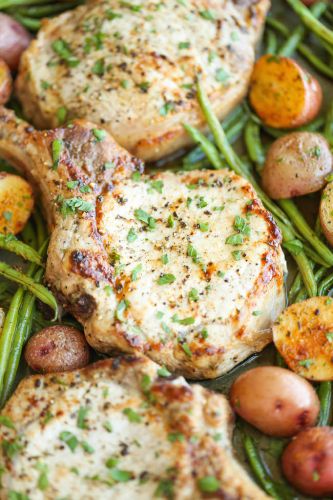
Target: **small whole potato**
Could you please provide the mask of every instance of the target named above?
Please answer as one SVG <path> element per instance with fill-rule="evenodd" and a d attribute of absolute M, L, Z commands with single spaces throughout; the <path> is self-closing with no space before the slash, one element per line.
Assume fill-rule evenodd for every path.
<path fill-rule="evenodd" d="M 28 31 L 19 23 L 11 17 L 3 13 L 0 13 L 0 56 L 8 65 L 13 72 L 17 70 L 22 52 L 28 47 L 32 38 Z"/>
<path fill-rule="evenodd" d="M 3 59 L 0 59 L 0 105 L 4 105 L 9 99 L 12 91 L 12 79 L 9 67 Z"/>
<path fill-rule="evenodd" d="M 25 358 L 28 366 L 36 372 L 45 373 L 68 371 L 84 367 L 89 363 L 90 352 L 84 334 L 75 328 L 68 326 L 57 325 L 45 328 L 31 337 L 27 344 L 25 351 Z"/>
<path fill-rule="evenodd" d="M 295 488 L 304 494 L 313 497 L 327 497 L 332 498 L 333 494 L 333 428 L 329 427 L 318 427 L 306 430 L 297 435 L 285 449 L 282 456 L 282 467 L 284 475 Z"/>
<path fill-rule="evenodd" d="M 28 182 L 19 176 L 0 171 L 0 233 L 9 234 L 7 233 L 17 234 L 23 229 L 33 210 L 34 201 L 32 188 Z"/>
<path fill-rule="evenodd" d="M 333 157 L 328 143 L 324 137 L 318 133 L 306 132 L 294 132 L 282 137 L 275 141 L 269 149 L 264 167 L 262 173 L 262 182 L 264 189 L 271 198 L 275 199 L 290 198 L 296 196 L 300 196 L 318 191 L 323 188 L 326 183 L 325 179 L 332 170 L 333 166 Z"/>
<path fill-rule="evenodd" d="M 287 369 L 271 366 L 265 366 L 252 369 L 240 375 L 231 386 L 230 401 L 235 412 L 252 425 L 267 435 L 279 437 L 289 437 L 306 428 L 314 425 L 319 414 L 320 406 L 318 396 L 310 383 Z"/>

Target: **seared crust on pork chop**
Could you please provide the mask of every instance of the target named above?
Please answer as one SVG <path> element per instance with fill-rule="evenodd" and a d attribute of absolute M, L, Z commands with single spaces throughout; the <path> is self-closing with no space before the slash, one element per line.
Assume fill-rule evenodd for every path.
<path fill-rule="evenodd" d="M 0 114 L 0 155 L 5 156 L 25 171 L 39 187 L 52 234 L 47 261 L 46 279 L 59 299 L 83 325 L 88 342 L 100 352 L 141 352 L 174 372 L 193 378 L 212 378 L 224 373 L 253 353 L 262 350 L 271 340 L 270 326 L 285 306 L 283 278 L 285 263 L 280 245 L 281 236 L 269 213 L 265 210 L 249 182 L 227 170 L 180 173 L 165 172 L 154 176 L 140 174 L 142 164 L 117 145 L 106 132 L 81 120 L 65 128 L 44 132 L 37 132 L 23 122 L 17 121 L 11 112 L 4 110 Z"/>
<path fill-rule="evenodd" d="M 145 160 L 155 160 L 192 143 L 182 126 L 183 121 L 202 128 L 206 125 L 195 96 L 194 86 L 197 75 L 201 74 L 202 82 L 218 117 L 223 118 L 246 94 L 255 54 L 255 44 L 261 34 L 270 0 L 170 0 L 163 2 L 153 0 L 124 2 L 117 0 L 93 0 L 84 5 L 43 23 L 36 39 L 23 55 L 17 85 L 17 94 L 30 121 L 40 128 L 56 128 L 67 113 L 67 118 L 86 118 L 109 131 L 116 141 L 133 154 Z"/>
<path fill-rule="evenodd" d="M 208 497 L 232 500 L 262 500 L 269 498 L 252 482 L 233 455 L 231 440 L 233 417 L 226 398 L 211 392 L 198 385 L 189 386 L 183 378 L 171 378 L 154 363 L 143 357 L 123 357 L 98 362 L 82 370 L 46 376 L 36 375 L 23 380 L 2 413 L 0 427 L 2 484 L 0 499 L 7 500 L 10 491 L 25 495 L 31 500 L 69 498 L 73 500 L 117 499 L 150 499 L 156 497 L 184 500 L 205 498 L 204 480 L 208 477 L 214 486 Z"/>

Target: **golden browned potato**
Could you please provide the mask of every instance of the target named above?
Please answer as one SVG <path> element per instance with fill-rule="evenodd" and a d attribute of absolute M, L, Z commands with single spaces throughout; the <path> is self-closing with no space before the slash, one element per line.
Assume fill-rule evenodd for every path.
<path fill-rule="evenodd" d="M 306 132 L 294 132 L 276 140 L 269 149 L 264 167 L 262 173 L 262 181 L 264 189 L 270 197 L 274 199 L 289 198 L 303 195 L 318 191 L 323 188 L 326 183 L 326 178 L 333 168 L 333 157 L 328 143 L 324 137 L 318 133 Z"/>
<path fill-rule="evenodd" d="M 289 437 L 308 427 L 315 425 L 320 409 L 320 403 L 317 395 L 310 383 L 287 369 L 270 366 L 265 366 L 252 369 L 240 375 L 233 384 L 230 393 L 230 402 L 235 412 L 248 422 L 266 434 L 279 437 Z"/>
<path fill-rule="evenodd" d="M 3 59 L 0 59 L 0 105 L 2 105 L 6 103 L 9 99 L 12 91 L 12 79 L 9 67 L 8 66 Z"/>
<path fill-rule="evenodd" d="M 46 373 L 69 371 L 86 366 L 89 362 L 90 353 L 89 348 L 83 333 L 73 327 L 61 325 L 54 326 L 45 328 L 31 337 L 27 344 L 25 351 L 25 359 L 30 368 L 37 372 Z"/>
<path fill-rule="evenodd" d="M 283 312 L 273 326 L 273 340 L 278 350 L 291 370 L 310 380 L 319 381 L 326 381 L 333 380 L 333 300 L 329 297 L 314 297 L 302 302 L 291 305 Z"/>
<path fill-rule="evenodd" d="M 265 124 L 272 127 L 289 129 L 298 127 L 312 121 L 319 111 L 322 103 L 322 90 L 317 80 L 300 66 L 297 62 L 290 58 L 271 55 L 264 55 L 256 62 L 251 80 L 249 99 L 253 108 Z"/>
<path fill-rule="evenodd" d="M 318 427 L 303 431 L 288 445 L 284 451 L 282 458 L 282 466 L 283 472 L 289 482 L 297 489 L 304 494 L 313 497 L 327 497 L 332 498 L 333 494 L 333 428 L 329 427 Z"/>
<path fill-rule="evenodd" d="M 333 244 L 333 182 L 329 182 L 323 192 L 321 199 L 320 207 L 319 211 L 321 226 L 324 234 L 327 239 L 332 246 Z"/>
<path fill-rule="evenodd" d="M 3 172 L 0 172 L 0 233 L 8 233 L 17 234 L 23 229 L 32 212 L 34 204 L 33 192 L 29 183 L 19 176 Z"/>

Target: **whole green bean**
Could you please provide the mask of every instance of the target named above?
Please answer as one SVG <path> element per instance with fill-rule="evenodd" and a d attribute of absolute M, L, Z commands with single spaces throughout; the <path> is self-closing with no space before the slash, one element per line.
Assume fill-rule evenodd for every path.
<path fill-rule="evenodd" d="M 253 439 L 248 435 L 244 435 L 243 442 L 245 452 L 254 474 L 266 493 L 276 499 L 280 499 L 280 497 L 276 491 L 273 483 L 267 475 L 266 471 L 262 463 L 259 455 L 255 446 Z"/>
<path fill-rule="evenodd" d="M 323 117 L 319 117 L 319 118 L 304 126 L 291 130 L 285 130 L 275 129 L 266 125 L 262 124 L 262 128 L 270 135 L 275 138 L 279 138 L 289 133 L 297 131 L 306 131 L 315 132 L 317 131 L 324 125 L 325 121 Z"/>
<path fill-rule="evenodd" d="M 283 209 L 293 222 L 295 226 L 300 233 L 310 244 L 316 251 L 324 260 L 328 265 L 333 266 L 333 254 L 329 248 L 322 242 L 314 231 L 310 227 L 299 210 L 298 209 L 293 201 L 288 199 L 278 200 L 279 205 Z"/>
<path fill-rule="evenodd" d="M 286 0 L 300 18 L 304 24 L 309 30 L 313 32 L 318 36 L 333 45 L 333 31 L 328 28 L 318 20 L 315 17 L 311 11 L 303 4 L 301 0 Z"/>
<path fill-rule="evenodd" d="M 19 320 L 13 340 L 10 354 L 7 365 L 7 369 L 5 373 L 0 401 L 1 408 L 3 406 L 9 397 L 13 390 L 20 361 L 24 345 L 28 338 L 31 331 L 35 301 L 35 296 L 28 292 L 26 292 L 24 297 L 19 316 Z M 34 277 L 36 282 L 40 282 L 43 275 L 43 271 L 39 270 Z"/>
<path fill-rule="evenodd" d="M 295 298 L 301 289 L 302 287 L 302 278 L 300 272 L 297 272 L 293 282 L 289 290 L 288 295 L 288 303 L 291 304 L 292 304 L 295 299 Z"/>
<path fill-rule="evenodd" d="M 36 209 L 33 214 L 33 217 L 36 228 L 37 238 L 37 242 L 38 248 L 40 248 L 48 237 L 48 235 L 44 220 L 41 215 L 39 209 Z"/>
<path fill-rule="evenodd" d="M 12 235 L 8 235 L 0 234 L 0 248 L 11 252 L 22 257 L 24 259 L 42 266 L 42 261 L 40 256 L 36 250 L 30 246 L 22 242 L 16 238 Z"/>
<path fill-rule="evenodd" d="M 32 223 L 31 220 L 29 220 L 22 231 L 21 234 L 24 243 L 34 248 L 35 250 L 37 247 L 37 237 Z"/>
<path fill-rule="evenodd" d="M 320 401 L 320 412 L 318 421 L 317 426 L 325 426 L 329 425 L 331 412 L 332 396 L 332 382 L 327 381 L 325 382 L 321 382 L 319 387 L 318 394 Z"/>
<path fill-rule="evenodd" d="M 15 14 L 13 17 L 21 24 L 26 28 L 31 31 L 35 32 L 39 30 L 41 26 L 41 21 L 37 19 L 33 18 L 26 17 L 19 14 Z"/>
<path fill-rule="evenodd" d="M 314 250 L 305 244 L 303 242 L 303 250 L 307 257 L 317 264 L 321 265 L 319 266 L 324 266 L 325 268 L 329 268 L 330 266 L 326 261 L 319 256 L 318 255 Z"/>
<path fill-rule="evenodd" d="M 278 50 L 278 55 L 288 57 L 292 56 L 294 52 L 297 48 L 299 44 L 303 39 L 305 35 L 306 31 L 305 26 L 299 25 L 293 32 L 281 47 L 279 51 Z M 316 2 L 311 8 L 311 12 L 315 18 L 318 18 L 327 10 L 328 6 L 326 2 Z"/>
<path fill-rule="evenodd" d="M 265 161 L 265 155 L 260 138 L 260 126 L 256 123 L 251 120 L 249 120 L 245 128 L 244 138 L 247 150 L 250 158 L 255 165 L 258 173 L 260 175 L 264 165 Z"/>
<path fill-rule="evenodd" d="M 14 295 L 11 301 L 10 306 L 5 318 L 4 325 L 2 331 L 0 335 L 0 350 L 1 354 L 0 359 L 0 389 L 3 385 L 3 381 L 6 370 L 11 348 L 17 325 L 19 312 L 22 302 L 24 294 L 24 290 L 21 288 L 19 288 Z"/>
<path fill-rule="evenodd" d="M 43 4 L 47 4 L 51 0 L 0 0 L 0 9 L 5 9 L 17 6 L 32 5 Z"/>
<path fill-rule="evenodd" d="M 201 84 L 200 79 L 198 82 L 198 98 L 202 110 L 213 135 L 217 146 L 231 169 L 237 174 L 244 177 L 250 181 L 259 196 L 266 207 L 270 211 L 287 226 L 290 226 L 290 223 L 284 212 L 277 207 L 261 188 L 256 181 L 253 176 L 249 174 L 249 173 L 231 147 L 226 137 L 223 129 L 212 109 L 208 99 Z"/>
<path fill-rule="evenodd" d="M 275 33 L 271 30 L 267 30 L 267 40 L 266 53 L 274 55 L 277 53 L 278 41 Z"/>
<path fill-rule="evenodd" d="M 323 296 L 321 295 L 326 295 L 327 292 L 332 288 L 333 284 L 333 274 L 330 274 L 330 275 L 323 279 L 321 283 L 319 284 L 318 289 L 318 295 Z"/>
<path fill-rule="evenodd" d="M 41 18 L 55 15 L 69 9 L 71 9 L 83 3 L 83 2 L 79 0 L 77 1 L 73 1 L 60 3 L 43 5 L 39 6 L 22 6 L 15 9 L 8 10 L 11 15 L 15 13 L 32 18 Z"/>
<path fill-rule="evenodd" d="M 333 146 L 333 101 L 329 104 L 328 108 L 325 121 L 324 134 L 325 137 L 329 143 L 332 148 Z"/>
<path fill-rule="evenodd" d="M 58 308 L 57 303 L 52 293 L 46 288 L 42 284 L 36 283 L 33 279 L 3 262 L 0 262 L 0 275 L 4 276 L 4 277 L 21 285 L 32 293 L 40 300 L 44 303 L 51 307 L 54 311 L 56 317 L 58 314 Z"/>

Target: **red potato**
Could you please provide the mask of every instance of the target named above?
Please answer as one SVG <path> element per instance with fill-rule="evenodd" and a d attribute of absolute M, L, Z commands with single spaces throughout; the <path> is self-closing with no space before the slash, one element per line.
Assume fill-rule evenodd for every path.
<path fill-rule="evenodd" d="M 306 495 L 314 497 L 332 497 L 333 493 L 333 428 L 329 427 L 318 427 L 302 431 L 285 449 L 282 458 L 282 466 L 283 472 L 288 481 L 298 490 Z"/>
<path fill-rule="evenodd" d="M 22 52 L 27 48 L 32 38 L 28 31 L 19 23 L 6 14 L 0 13 L 0 56 L 8 65 L 13 72 L 17 70 Z"/>
<path fill-rule="evenodd" d="M 268 435 L 279 437 L 289 437 L 308 427 L 315 425 L 320 409 L 320 402 L 314 389 L 306 380 L 286 369 L 269 366 L 265 366 L 252 369 L 240 375 L 233 384 L 230 393 L 230 402 L 235 412 L 252 425 Z"/>
<path fill-rule="evenodd" d="M 323 97 L 322 90 L 318 81 L 306 71 L 295 61 L 289 58 L 270 55 L 265 55 L 258 59 L 255 65 L 251 80 L 249 97 L 251 105 L 258 115 L 266 125 L 276 128 L 282 128 L 286 129 L 295 128 L 311 122 L 318 113 L 321 107 Z"/>
<path fill-rule="evenodd" d="M 307 6 L 311 6 L 317 2 L 319 0 L 302 0 L 302 3 Z"/>
<path fill-rule="evenodd" d="M 12 79 L 9 67 L 8 66 L 4 60 L 0 59 L 0 105 L 4 105 L 9 100 L 12 90 Z"/>
<path fill-rule="evenodd" d="M 88 344 L 85 339 L 84 334 L 75 328 L 62 325 L 57 325 L 45 328 L 31 337 L 27 344 L 25 351 L 25 359 L 30 368 L 37 372 L 46 373 L 69 371 L 86 366 L 89 362 L 90 353 Z"/>
<path fill-rule="evenodd" d="M 321 134 L 309 132 L 294 132 L 280 138 L 275 141 L 269 149 L 262 173 L 262 181 L 264 189 L 271 198 L 276 199 L 289 198 L 304 195 L 318 191 L 325 186 L 327 177 L 331 172 L 333 168 L 333 157 L 328 142 Z"/>

